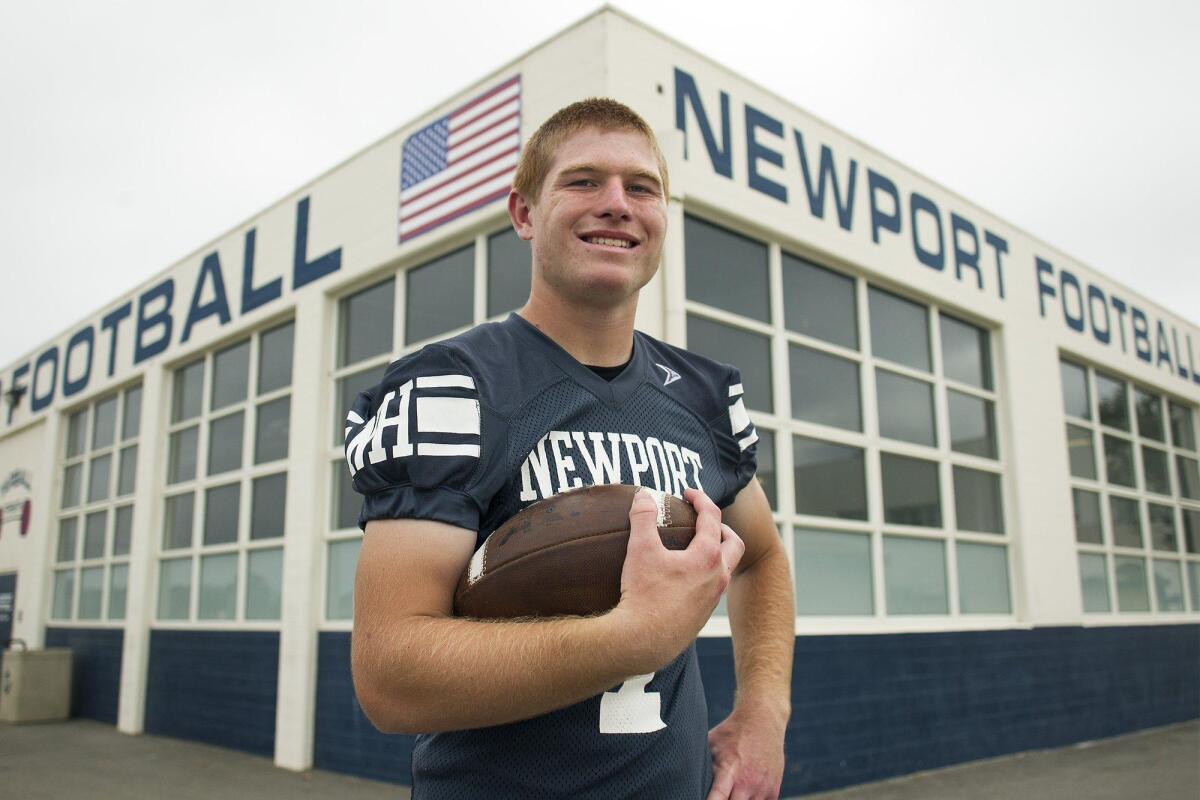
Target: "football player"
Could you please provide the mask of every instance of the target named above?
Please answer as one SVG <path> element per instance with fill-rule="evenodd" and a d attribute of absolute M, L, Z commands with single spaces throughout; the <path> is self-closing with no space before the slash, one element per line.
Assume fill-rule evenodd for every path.
<path fill-rule="evenodd" d="M 658 270 L 667 224 L 667 166 L 652 131 L 636 112 L 610 99 L 590 99 L 565 107 L 544 123 L 524 148 L 507 208 L 517 234 L 532 245 L 532 284 L 528 302 L 509 317 L 426 347 L 391 364 L 381 384 L 359 396 L 347 419 L 346 458 L 364 502 L 360 520 L 365 532 L 356 576 L 352 663 L 357 699 L 381 731 L 418 734 L 413 756 L 414 798 L 777 798 L 782 777 L 793 643 L 793 599 L 786 557 L 755 471 L 756 434 L 743 405 L 738 370 L 659 341 L 633 329 L 639 292 Z M 694 540 L 685 551 L 667 551 L 656 533 L 656 506 L 649 492 L 638 492 L 630 510 L 631 531 L 617 608 L 598 616 L 486 622 L 452 616 L 453 591 L 473 552 L 491 531 L 531 502 L 577 486 L 615 482 L 649 487 L 685 497 L 699 511 Z M 738 692 L 733 713 L 709 732 L 694 640 L 727 588 Z"/>

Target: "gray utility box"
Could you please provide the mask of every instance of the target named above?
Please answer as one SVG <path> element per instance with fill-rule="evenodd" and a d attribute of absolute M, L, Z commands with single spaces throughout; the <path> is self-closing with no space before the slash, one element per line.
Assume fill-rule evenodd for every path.
<path fill-rule="evenodd" d="M 5 650 L 0 668 L 0 722 L 18 723 L 65 720 L 70 716 L 72 651 L 66 648 L 51 648 L 42 650 Z"/>

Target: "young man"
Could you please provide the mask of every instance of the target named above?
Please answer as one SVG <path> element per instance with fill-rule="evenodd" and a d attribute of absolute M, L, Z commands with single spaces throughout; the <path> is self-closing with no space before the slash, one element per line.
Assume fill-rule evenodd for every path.
<path fill-rule="evenodd" d="M 526 144 L 508 204 L 514 228 L 533 248 L 530 300 L 519 312 L 393 362 L 380 386 L 359 396 L 348 418 L 347 459 L 365 503 L 360 521 L 366 527 L 356 581 L 352 660 L 357 697 L 371 721 L 384 732 L 420 733 L 413 757 L 414 798 L 777 798 L 789 701 L 794 616 L 789 570 L 764 494 L 753 477 L 756 434 L 743 408 L 737 370 L 659 342 L 633 329 L 638 293 L 658 269 L 666 227 L 667 169 L 652 132 L 635 112 L 612 100 L 592 99 L 568 106 L 551 117 Z M 480 621 L 452 617 L 452 591 L 478 544 L 514 513 L 538 499 L 580 485 L 614 482 L 635 484 L 685 496 L 698 510 L 697 535 L 686 551 L 667 551 L 657 537 L 652 493 L 638 491 L 630 511 L 631 532 L 618 607 L 603 616 L 528 621 Z M 710 732 L 693 640 L 728 586 L 738 691 L 734 713 Z"/>

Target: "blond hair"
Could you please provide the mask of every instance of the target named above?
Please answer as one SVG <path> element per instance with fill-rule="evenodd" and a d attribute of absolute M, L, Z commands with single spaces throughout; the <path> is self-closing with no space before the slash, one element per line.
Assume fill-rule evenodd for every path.
<path fill-rule="evenodd" d="M 586 127 L 594 127 L 604 131 L 632 130 L 642 134 L 647 140 L 655 157 L 660 175 L 664 197 L 669 197 L 668 174 L 666 162 L 653 131 L 641 116 L 624 104 L 608 98 L 587 98 L 560 109 L 540 126 L 527 143 L 522 151 L 513 183 L 513 189 L 531 203 L 536 201 L 552 163 L 557 148 L 567 137 Z"/>

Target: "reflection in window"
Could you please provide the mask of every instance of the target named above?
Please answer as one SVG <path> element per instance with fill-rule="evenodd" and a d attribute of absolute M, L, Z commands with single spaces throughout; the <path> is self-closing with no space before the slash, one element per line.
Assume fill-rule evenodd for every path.
<path fill-rule="evenodd" d="M 718 308 L 763 322 L 770 322 L 768 286 L 768 250 L 766 245 L 687 214 L 684 224 L 687 299 Z"/>
<path fill-rule="evenodd" d="M 871 286 L 869 293 L 871 336 L 871 345 L 874 356 L 927 372 L 931 371 L 928 320 L 926 307 Z"/>
<path fill-rule="evenodd" d="M 887 610 L 889 614 L 946 614 L 948 609 L 944 547 L 943 542 L 891 536 L 885 536 L 883 540 L 884 548 L 884 564 Z"/>
<path fill-rule="evenodd" d="M 1089 613 L 1096 612 L 1107 612 L 1111 610 L 1108 586 L 1107 575 L 1106 556 L 1101 554 L 1079 553 L 1079 565 L 1084 611 Z"/>
<path fill-rule="evenodd" d="M 943 357 L 943 371 L 948 378 L 988 390 L 992 389 L 991 369 L 988 333 L 979 328 L 943 314 L 940 317 L 940 329 Z"/>
<path fill-rule="evenodd" d="M 1196 441 L 1191 408 L 1174 402 L 1170 400 L 1169 408 L 1172 436 L 1172 443 L 1177 447 L 1189 450 L 1196 450 Z"/>
<path fill-rule="evenodd" d="M 869 535 L 807 529 L 797 529 L 794 536 L 796 560 L 796 613 L 802 615 L 869 615 L 873 613 L 871 562 L 871 541 Z"/>
<path fill-rule="evenodd" d="M 1174 511 L 1173 507 L 1151 503 L 1148 506 L 1152 547 L 1156 550 L 1171 552 L 1177 552 L 1178 548 L 1174 517 Z"/>
<path fill-rule="evenodd" d="M 1106 471 L 1106 479 L 1110 483 L 1131 487 L 1136 486 L 1135 482 L 1132 445 L 1128 440 L 1104 433 L 1103 437 Z"/>
<path fill-rule="evenodd" d="M 855 431 L 863 429 L 860 402 L 859 367 L 857 362 L 835 356 L 813 349 L 793 344 L 789 347 L 793 418 Z"/>
<path fill-rule="evenodd" d="M 1139 548 L 1143 547 L 1141 525 L 1137 500 L 1115 496 L 1110 496 L 1110 515 L 1115 545 L 1125 547 Z"/>
<path fill-rule="evenodd" d="M 687 349 L 724 363 L 735 365 L 740 371 L 745 392 L 743 397 L 748 408 L 772 413 L 773 409 L 771 364 L 770 359 L 770 340 L 765 336 L 689 314 L 687 318 Z"/>
<path fill-rule="evenodd" d="M 1185 610 L 1182 574 L 1179 562 L 1154 560 L 1153 568 L 1157 606 L 1159 611 L 1178 612 Z"/>
<path fill-rule="evenodd" d="M 1091 420 L 1090 399 L 1087 380 L 1087 373 L 1085 368 L 1066 361 L 1060 361 L 1060 369 L 1064 401 L 1064 410 L 1066 415 Z"/>
<path fill-rule="evenodd" d="M 1100 414 L 1100 420 L 1102 424 L 1128 431 L 1130 427 L 1129 422 L 1127 393 L 1126 386 L 1124 382 L 1101 373 L 1096 372 L 1096 383 Z"/>
<path fill-rule="evenodd" d="M 954 465 L 953 472 L 957 525 L 960 530 L 994 533 L 1004 533 L 1004 522 L 999 474 Z"/>
<path fill-rule="evenodd" d="M 530 294 L 532 263 L 530 243 L 521 239 L 512 228 L 488 237 L 488 290 L 487 313 L 489 317 L 520 308 L 524 305 Z"/>
<path fill-rule="evenodd" d="M 393 333 L 395 282 L 391 278 L 381 283 L 339 300 L 339 320 L 340 326 L 338 367 L 345 366 L 392 350 L 393 342 Z"/>
<path fill-rule="evenodd" d="M 857 312 L 854 280 L 786 253 L 782 253 L 782 277 L 786 328 L 790 330 L 852 349 L 858 350 Z"/>
<path fill-rule="evenodd" d="M 938 466 L 936 462 L 888 453 L 881 453 L 881 466 L 885 519 L 887 523 L 935 527 L 940 527 L 942 523 L 939 489 Z"/>
<path fill-rule="evenodd" d="M 473 318 L 474 298 L 475 246 L 471 245 L 409 270 L 406 274 L 405 344 L 426 340 L 470 324 Z"/>
<path fill-rule="evenodd" d="M 867 519 L 867 511 L 864 456 L 861 448 L 831 443 L 806 437 L 793 436 L 794 484 L 797 513 L 852 519 Z"/>
<path fill-rule="evenodd" d="M 1138 432 L 1142 437 L 1154 439 L 1158 441 L 1165 441 L 1161 399 L 1158 395 L 1152 394 L 1141 389 L 1135 389 L 1135 404 L 1138 426 Z"/>
<path fill-rule="evenodd" d="M 1113 559 L 1116 574 L 1118 609 L 1123 612 L 1137 612 L 1150 610 L 1149 598 L 1145 564 L 1145 560 L 1141 558 L 1118 556 Z"/>
<path fill-rule="evenodd" d="M 1100 498 L 1097 493 L 1080 489 L 1072 489 L 1076 536 L 1077 541 L 1082 543 L 1103 544 L 1103 536 L 1100 506 Z"/>
<path fill-rule="evenodd" d="M 951 449 L 957 452 L 994 459 L 998 457 L 994 416 L 994 402 L 955 391 L 949 390 L 946 394 L 951 436 Z M 1091 461 L 1090 451 L 1088 457 Z"/>
<path fill-rule="evenodd" d="M 956 546 L 958 569 L 960 607 L 961 613 L 997 613 L 1006 614 L 1011 611 L 1006 547 L 963 542 L 958 542 Z"/>
<path fill-rule="evenodd" d="M 936 444 L 933 401 L 933 387 L 929 383 L 881 369 L 876 369 L 876 390 L 878 405 L 880 436 L 931 446 Z"/>

